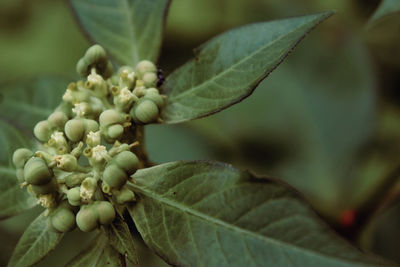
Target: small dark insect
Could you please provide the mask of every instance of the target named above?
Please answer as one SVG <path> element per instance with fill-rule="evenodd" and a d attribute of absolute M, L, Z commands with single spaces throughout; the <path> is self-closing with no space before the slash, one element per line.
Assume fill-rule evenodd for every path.
<path fill-rule="evenodd" d="M 157 87 L 159 87 L 163 84 L 165 80 L 163 76 L 163 72 L 162 69 L 158 69 L 157 72 L 158 81 L 157 82 Z"/>

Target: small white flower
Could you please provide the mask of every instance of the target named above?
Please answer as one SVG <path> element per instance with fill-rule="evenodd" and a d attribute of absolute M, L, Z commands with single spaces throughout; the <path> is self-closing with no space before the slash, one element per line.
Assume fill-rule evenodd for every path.
<path fill-rule="evenodd" d="M 76 103 L 78 104 L 74 104 L 74 108 L 72 108 L 72 110 L 78 117 L 82 117 L 87 114 L 87 104 L 85 103 Z"/>
<path fill-rule="evenodd" d="M 88 145 L 93 146 L 99 146 L 101 141 L 100 131 L 95 132 L 91 131 L 87 134 L 86 142 Z"/>
<path fill-rule="evenodd" d="M 100 145 L 96 145 L 92 150 L 92 158 L 96 160 L 97 161 L 102 161 L 102 160 L 107 158 L 108 157 L 108 153 L 105 146 Z"/>
<path fill-rule="evenodd" d="M 101 85 L 104 81 L 104 80 L 101 75 L 95 74 L 89 74 L 87 78 L 87 80 L 91 83 L 95 85 Z"/>
<path fill-rule="evenodd" d="M 57 131 L 52 134 L 50 139 L 53 140 L 55 145 L 60 146 L 65 145 L 67 142 L 64 136 L 64 133 L 62 132 Z"/>

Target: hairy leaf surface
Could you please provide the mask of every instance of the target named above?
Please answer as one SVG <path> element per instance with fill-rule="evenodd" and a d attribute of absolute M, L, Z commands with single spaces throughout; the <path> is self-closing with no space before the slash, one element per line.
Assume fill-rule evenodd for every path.
<path fill-rule="evenodd" d="M 385 17 L 387 17 L 391 15 L 395 15 L 395 14 L 400 12 L 400 1 L 396 0 L 382 0 L 382 1 L 378 8 L 371 18 L 370 23 L 373 23 Z"/>
<path fill-rule="evenodd" d="M 0 118 L 5 120 L 21 129 L 25 130 L 28 133 L 32 133 L 34 127 L 38 121 L 45 119 L 52 113 L 62 100 L 62 96 L 70 80 L 66 78 L 51 76 L 46 77 L 23 79 L 19 81 L 11 81 L 0 85 Z"/>
<path fill-rule="evenodd" d="M 22 147 L 30 147 L 30 144 L 26 137 L 22 134 L 13 126 L 1 120 L 0 121 L 0 147 L 2 148 L 0 154 L 0 220 L 16 214 L 27 209 L 29 209 L 36 205 L 35 198 L 28 194 L 26 190 L 21 188 L 16 176 L 16 171 L 12 163 L 12 155 L 15 149 Z"/>
<path fill-rule="evenodd" d="M 108 238 L 104 235 L 100 234 L 91 244 L 87 249 L 79 254 L 66 265 L 72 267 L 101 267 L 105 266 L 110 267 L 116 267 L 123 266 L 121 255 L 109 244 Z"/>
<path fill-rule="evenodd" d="M 381 264 L 368 256 L 364 255 L 331 232 L 326 225 L 321 222 L 310 208 L 288 187 L 273 180 L 256 178 L 247 172 L 237 170 L 228 165 L 205 162 L 173 162 L 146 169 L 140 170 L 133 176 L 133 183 L 129 183 L 130 188 L 136 192 L 140 198 L 130 211 L 135 223 L 145 242 L 154 250 L 171 264 L 181 266 L 367 266 Z"/>
<path fill-rule="evenodd" d="M 108 50 L 111 55 L 118 63 L 132 66 L 136 65 L 139 61 L 145 59 L 153 61 L 157 60 L 161 45 L 164 21 L 170 0 L 69 0 L 81 25 L 91 38 Z"/>
<path fill-rule="evenodd" d="M 136 265 L 138 265 L 138 257 L 136 251 L 135 245 L 128 226 L 123 219 L 119 215 L 113 222 L 113 223 L 108 226 L 104 228 L 108 239 L 110 243 L 119 253 L 123 255 L 127 255 L 129 260 Z"/>
<path fill-rule="evenodd" d="M 166 123 L 178 123 L 206 116 L 226 108 L 240 101 L 251 94 L 257 85 L 276 68 L 293 49 L 314 27 L 330 16 L 332 11 L 312 15 L 262 23 L 257 23 L 238 28 L 216 37 L 203 45 L 197 50 L 194 58 L 172 73 L 167 79 L 163 88 L 163 93 L 167 95 L 166 105 L 162 112 L 162 117 Z"/>
<path fill-rule="evenodd" d="M 47 223 L 47 217 L 42 213 L 33 221 L 25 231 L 19 241 L 13 253 L 9 262 L 8 266 L 31 266 L 38 262 L 42 259 L 55 248 L 61 239 L 64 234 L 57 233 L 50 229 Z"/>

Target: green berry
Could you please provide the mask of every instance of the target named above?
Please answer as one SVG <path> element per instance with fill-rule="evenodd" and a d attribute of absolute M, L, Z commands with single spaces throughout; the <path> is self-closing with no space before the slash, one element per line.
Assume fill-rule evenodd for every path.
<path fill-rule="evenodd" d="M 87 74 L 88 65 L 85 60 L 84 58 L 81 58 L 78 62 L 76 66 L 76 70 L 78 74 L 82 76 L 86 76 Z"/>
<path fill-rule="evenodd" d="M 79 119 L 72 119 L 66 122 L 64 130 L 66 135 L 68 139 L 74 142 L 77 142 L 82 140 L 84 136 L 85 130 L 85 125 L 83 120 Z"/>
<path fill-rule="evenodd" d="M 65 207 L 62 206 L 58 208 L 51 214 L 50 219 L 52 227 L 58 231 L 63 233 L 66 232 L 70 231 L 74 229 L 76 224 L 76 219 L 74 213 L 69 209 Z"/>
<path fill-rule="evenodd" d="M 144 74 L 150 72 L 157 72 L 157 68 L 156 68 L 155 64 L 150 61 L 146 60 L 143 60 L 138 63 L 136 67 L 136 71 L 139 76 L 139 77 L 143 77 Z"/>
<path fill-rule="evenodd" d="M 46 119 L 45 121 L 41 121 L 36 124 L 34 128 L 34 134 L 36 138 L 43 142 L 47 142 L 49 140 L 52 133 L 52 128 L 50 124 Z"/>
<path fill-rule="evenodd" d="M 68 121 L 68 118 L 63 112 L 59 111 L 55 111 L 48 117 L 48 121 L 55 126 L 61 129 L 64 128 L 65 123 Z"/>
<path fill-rule="evenodd" d="M 97 44 L 96 44 L 87 49 L 87 50 L 84 56 L 84 58 L 85 62 L 89 65 L 98 63 L 99 62 L 103 62 L 107 61 L 107 57 L 104 48 Z"/>
<path fill-rule="evenodd" d="M 162 96 L 161 96 L 156 88 L 149 88 L 148 90 L 147 88 L 144 98 L 146 99 L 153 100 L 151 101 L 155 102 L 158 107 L 158 108 L 162 108 L 162 107 L 164 104 L 164 100 Z"/>
<path fill-rule="evenodd" d="M 109 127 L 107 132 L 109 137 L 112 139 L 119 139 L 122 135 L 124 131 L 124 128 L 119 124 L 114 124 L 116 125 L 112 125 Z"/>
<path fill-rule="evenodd" d="M 138 168 L 139 164 L 139 161 L 136 155 L 133 153 L 129 151 L 123 151 L 114 157 L 114 160 L 115 164 L 123 170 L 129 175 L 133 174 Z"/>
<path fill-rule="evenodd" d="M 57 189 L 57 181 L 56 183 L 55 179 L 51 179 L 47 184 L 39 185 L 31 185 L 31 188 L 34 193 L 38 195 L 44 195 L 52 193 L 56 191 Z"/>
<path fill-rule="evenodd" d="M 53 176 L 45 161 L 41 158 L 36 157 L 29 159 L 25 165 L 24 170 L 24 175 L 25 179 L 29 184 L 38 185 L 42 185 L 46 184 L 50 181 Z"/>
<path fill-rule="evenodd" d="M 144 85 L 144 86 L 148 88 L 156 86 L 158 78 L 156 74 L 153 72 L 148 72 L 144 74 L 142 78 Z"/>
<path fill-rule="evenodd" d="M 123 170 L 116 165 L 114 164 L 110 164 L 108 165 L 107 165 L 103 173 L 103 181 L 108 185 L 113 188 L 119 188 L 127 182 L 128 177 L 124 170 Z"/>
<path fill-rule="evenodd" d="M 16 168 L 23 168 L 25 164 L 29 158 L 33 157 L 34 153 L 30 150 L 25 148 L 19 148 L 21 149 L 17 149 L 13 154 L 13 156 L 12 161 Z"/>
<path fill-rule="evenodd" d="M 85 137 L 90 131 L 94 132 L 98 131 L 99 127 L 99 123 L 98 125 L 97 121 L 90 119 L 84 119 L 85 131 Z"/>
<path fill-rule="evenodd" d="M 132 191 L 125 187 L 123 187 L 119 192 L 115 193 L 117 203 L 121 205 L 125 204 L 129 202 L 135 201 L 136 199 L 134 194 Z"/>
<path fill-rule="evenodd" d="M 80 185 L 82 182 L 87 176 L 86 174 L 80 173 L 74 173 L 65 177 L 65 184 L 70 188 Z"/>
<path fill-rule="evenodd" d="M 95 203 L 95 205 L 96 209 L 99 216 L 99 220 L 100 224 L 105 225 L 107 225 L 111 223 L 115 218 L 115 211 L 113 206 L 110 202 L 106 201 L 99 201 Z"/>
<path fill-rule="evenodd" d="M 85 232 L 89 232 L 95 229 L 98 225 L 97 220 L 98 222 L 98 214 L 93 205 L 82 205 L 80 209 L 76 216 L 76 223 L 80 230 L 84 231 Z"/>
<path fill-rule="evenodd" d="M 99 119 L 100 126 L 103 127 L 108 126 L 114 124 L 118 124 L 122 122 L 121 114 L 116 111 L 117 110 L 110 109 L 108 110 L 106 110 L 101 113 Z"/>
<path fill-rule="evenodd" d="M 79 206 L 81 202 L 80 191 L 80 187 L 75 187 L 69 190 L 68 189 L 67 196 L 68 202 L 73 206 Z"/>
<path fill-rule="evenodd" d="M 143 100 L 137 102 L 131 110 L 130 113 L 135 122 L 146 124 L 154 121 L 158 118 L 159 112 L 159 110 L 157 106 L 153 101 L 146 99 L 141 99 Z"/>

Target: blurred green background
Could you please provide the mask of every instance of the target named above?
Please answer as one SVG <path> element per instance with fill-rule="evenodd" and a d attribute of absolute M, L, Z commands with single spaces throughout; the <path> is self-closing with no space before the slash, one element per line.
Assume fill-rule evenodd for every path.
<path fill-rule="evenodd" d="M 225 161 L 243 169 L 249 169 L 260 175 L 276 176 L 290 184 L 303 194 L 319 212 L 337 231 L 364 249 L 400 262 L 400 211 L 399 207 L 400 183 L 398 178 L 400 159 L 400 16 L 390 16 L 367 28 L 367 21 L 379 4 L 379 0 L 173 0 L 167 20 L 164 43 L 159 64 L 166 75 L 191 57 L 193 48 L 221 32 L 244 24 L 307 14 L 333 8 L 337 13 L 311 33 L 277 69 L 259 87 L 251 96 L 240 103 L 220 113 L 207 118 L 180 125 L 152 125 L 147 128 L 147 146 L 151 159 L 156 162 L 203 159 Z M 90 44 L 74 19 L 66 1 L 42 0 L 1 0 L 0 5 L 0 82 L 19 81 L 29 78 L 52 74 L 77 78 L 74 66 Z M 28 213 L 0 222 L 0 239 L 8 242 L 0 242 L 0 266 L 5 265 L 20 235 L 31 220 L 41 210 L 35 209 Z M 55 250 L 41 266 L 58 266 L 72 257 L 92 236 L 84 236 L 85 243 L 79 233 L 73 232 L 59 249 Z"/>

